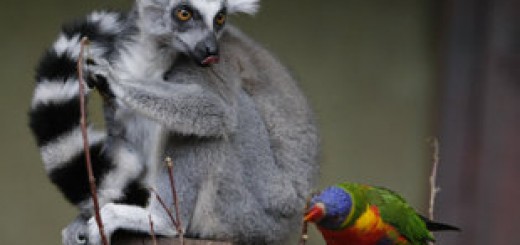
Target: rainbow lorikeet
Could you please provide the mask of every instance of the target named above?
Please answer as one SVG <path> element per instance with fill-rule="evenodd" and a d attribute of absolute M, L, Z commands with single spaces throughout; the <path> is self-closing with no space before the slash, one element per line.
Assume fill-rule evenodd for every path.
<path fill-rule="evenodd" d="M 450 225 L 434 222 L 420 215 L 398 194 L 385 188 L 346 182 L 327 188 L 312 198 L 304 219 L 307 222 L 314 222 L 322 234 L 328 245 L 412 245 L 422 245 L 435 240 L 430 231 L 451 230 L 459 230 L 458 228 Z"/>

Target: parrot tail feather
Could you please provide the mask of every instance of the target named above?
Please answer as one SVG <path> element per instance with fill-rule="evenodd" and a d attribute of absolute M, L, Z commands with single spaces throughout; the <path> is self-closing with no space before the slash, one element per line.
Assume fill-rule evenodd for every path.
<path fill-rule="evenodd" d="M 420 216 L 424 221 L 426 225 L 428 230 L 433 231 L 461 231 L 461 229 L 455 226 L 443 223 L 436 222 L 429 219 L 421 215 Z"/>

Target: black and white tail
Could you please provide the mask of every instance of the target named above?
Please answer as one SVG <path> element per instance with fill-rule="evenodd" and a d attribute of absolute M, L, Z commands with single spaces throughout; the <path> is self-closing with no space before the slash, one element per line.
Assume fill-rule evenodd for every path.
<path fill-rule="evenodd" d="M 57 40 L 51 48 L 46 51 L 41 59 L 36 72 L 36 84 L 29 115 L 30 119 L 30 126 L 37 142 L 45 168 L 51 180 L 61 191 L 68 201 L 81 207 L 89 205 L 89 190 L 88 179 L 84 163 L 84 153 L 80 125 L 80 112 L 77 67 L 81 39 L 86 36 L 90 39 L 89 56 L 93 58 L 105 58 L 113 52 L 117 37 L 124 27 L 124 18 L 122 14 L 113 12 L 94 12 L 82 20 L 64 26 Z M 96 179 L 98 183 L 107 172 L 114 167 L 109 155 L 104 149 L 105 133 L 96 131 L 89 128 L 89 142 Z"/>

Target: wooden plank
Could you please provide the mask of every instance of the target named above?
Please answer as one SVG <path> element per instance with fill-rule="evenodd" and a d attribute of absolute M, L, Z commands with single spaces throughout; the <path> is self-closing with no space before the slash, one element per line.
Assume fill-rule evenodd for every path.
<path fill-rule="evenodd" d="M 112 244 L 115 245 L 154 245 L 153 240 L 148 236 L 134 236 L 136 235 L 130 236 L 127 235 L 123 236 L 119 236 L 116 238 L 114 238 Z M 185 239 L 185 245 L 233 245 L 229 242 L 215 241 L 205 240 Z M 181 244 L 178 238 L 157 238 L 157 245 L 179 245 Z"/>

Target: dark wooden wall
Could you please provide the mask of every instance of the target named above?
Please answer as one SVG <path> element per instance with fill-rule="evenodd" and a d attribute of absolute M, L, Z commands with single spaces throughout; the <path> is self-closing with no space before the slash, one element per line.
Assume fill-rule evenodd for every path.
<path fill-rule="evenodd" d="M 516 236 L 520 234 L 520 54 L 520 0 L 454 0 L 444 2 L 444 18 L 441 25 L 442 37 L 440 44 L 441 64 L 441 103 L 439 128 L 441 145 L 441 163 L 439 175 L 439 182 L 442 186 L 436 209 L 437 219 L 459 225 L 464 230 L 460 235 L 447 234 L 438 236 L 439 244 L 478 244 L 494 245 L 519 244 Z"/>

